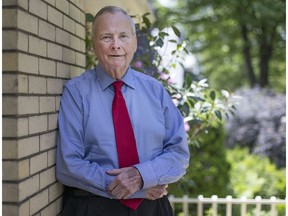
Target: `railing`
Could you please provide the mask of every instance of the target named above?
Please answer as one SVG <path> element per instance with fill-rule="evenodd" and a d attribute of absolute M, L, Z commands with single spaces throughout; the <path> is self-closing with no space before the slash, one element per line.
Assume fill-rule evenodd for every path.
<path fill-rule="evenodd" d="M 240 205 L 240 216 L 246 216 L 247 210 L 247 205 L 255 205 L 253 216 L 261 216 L 261 209 L 262 205 L 270 205 L 270 216 L 281 216 L 277 214 L 276 204 L 277 205 L 281 204 L 286 206 L 286 200 L 276 199 L 276 197 L 272 197 L 269 199 L 262 199 L 259 195 L 254 199 L 246 199 L 245 197 L 241 198 L 232 198 L 232 196 L 228 196 L 225 198 L 218 198 L 218 196 L 214 195 L 210 198 L 205 198 L 201 195 L 196 198 L 190 198 L 186 195 L 181 198 L 176 198 L 173 196 L 169 196 L 169 199 L 173 208 L 175 209 L 175 204 L 182 204 L 182 214 L 180 215 L 187 216 L 192 216 L 189 213 L 189 204 L 196 205 L 197 211 L 197 216 L 203 216 L 203 206 L 209 204 L 211 212 L 210 210 L 212 216 L 217 216 L 218 209 L 218 205 L 226 205 L 226 216 L 232 216 L 232 205 Z"/>

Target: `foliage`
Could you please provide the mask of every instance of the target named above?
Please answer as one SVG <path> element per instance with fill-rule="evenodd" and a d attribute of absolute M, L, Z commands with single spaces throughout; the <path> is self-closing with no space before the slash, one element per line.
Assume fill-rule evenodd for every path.
<path fill-rule="evenodd" d="M 235 92 L 239 96 L 238 100 L 241 105 L 241 109 L 237 109 L 234 116 L 228 119 L 225 125 L 227 130 L 227 137 L 225 141 L 225 146 L 232 148 L 236 145 L 244 147 L 248 147 L 251 153 L 269 157 L 272 162 L 276 164 L 277 167 L 286 167 L 286 104 L 285 95 L 279 93 L 275 94 L 272 90 L 256 88 L 250 89 L 241 88 Z"/>
<path fill-rule="evenodd" d="M 201 146 L 190 145 L 190 151 L 191 155 L 190 160 L 190 165 L 187 170 L 186 174 L 181 181 L 174 183 L 169 186 L 169 192 L 177 197 L 182 196 L 186 194 L 190 197 L 196 197 L 201 194 L 205 197 L 210 197 L 216 194 L 220 197 L 225 197 L 229 192 L 227 185 L 229 181 L 229 177 L 230 165 L 226 160 L 226 153 L 224 148 L 223 143 L 225 136 L 224 129 L 222 125 L 214 125 L 209 128 L 209 133 L 202 133 L 199 138 L 201 142 Z"/>
<path fill-rule="evenodd" d="M 195 1 L 189 0 L 187 1 L 177 1 L 177 5 L 172 8 L 159 6 L 157 12 L 159 25 L 167 25 L 167 22 L 177 25 L 189 40 L 186 47 L 198 58 L 201 72 L 207 76 L 214 87 L 222 87 L 224 83 L 227 88 L 234 90 L 242 86 L 247 85 L 254 86 L 258 84 L 262 87 L 270 86 L 275 90 L 284 92 L 285 88 L 285 14 L 285 0 L 240 0 L 236 1 L 222 0 L 213 0 Z"/>
<path fill-rule="evenodd" d="M 92 30 L 92 23 L 94 19 L 93 15 L 88 13 L 86 15 L 86 36 L 85 40 L 86 46 L 86 68 L 89 69 L 95 66 L 96 58 L 96 57 L 93 50 Z"/>
<path fill-rule="evenodd" d="M 272 195 L 282 199 L 285 199 L 286 183 L 285 169 L 277 169 L 275 165 L 269 161 L 268 157 L 263 157 L 250 154 L 247 148 L 241 148 L 237 147 L 232 150 L 227 150 L 227 157 L 228 161 L 231 165 L 230 180 L 230 187 L 235 197 L 239 197 L 244 196 L 248 198 L 253 198 L 256 196 L 260 196 L 266 198 L 270 198 Z"/>
<path fill-rule="evenodd" d="M 200 137 L 202 133 L 207 133 L 211 125 L 217 123 L 221 123 L 224 117 L 228 117 L 236 108 L 234 104 L 230 103 L 230 93 L 224 90 L 220 91 L 216 91 L 210 88 L 205 78 L 199 81 L 193 80 L 191 75 L 187 74 L 184 80 L 183 86 L 180 88 L 175 86 L 170 78 L 169 73 L 170 69 L 175 67 L 183 61 L 183 53 L 186 54 L 189 52 L 185 49 L 186 41 L 180 38 L 181 36 L 179 29 L 175 26 L 170 26 L 178 39 L 171 39 L 171 36 L 168 32 L 167 28 L 159 29 L 155 35 L 152 35 L 150 31 L 152 25 L 147 17 L 148 13 L 142 16 L 142 23 L 135 24 L 138 30 L 138 37 L 147 38 L 146 46 L 139 48 L 144 51 L 139 55 L 136 54 L 134 59 L 131 65 L 139 71 L 150 74 L 160 81 L 168 91 L 184 118 L 189 143 L 199 146 L 201 138 Z M 164 63 L 163 54 L 158 51 L 164 46 L 171 46 L 175 48 L 169 53 L 170 58 L 167 65 Z"/>

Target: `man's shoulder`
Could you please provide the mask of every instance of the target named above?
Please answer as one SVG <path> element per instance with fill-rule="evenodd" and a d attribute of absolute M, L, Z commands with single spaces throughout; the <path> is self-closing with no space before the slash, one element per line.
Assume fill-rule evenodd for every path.
<path fill-rule="evenodd" d="M 162 84 L 156 79 L 150 75 L 142 73 L 142 72 L 137 71 L 133 69 L 132 70 L 134 74 L 135 79 L 138 81 L 142 82 L 146 82 L 147 84 L 150 83 L 150 84 L 162 86 Z"/>

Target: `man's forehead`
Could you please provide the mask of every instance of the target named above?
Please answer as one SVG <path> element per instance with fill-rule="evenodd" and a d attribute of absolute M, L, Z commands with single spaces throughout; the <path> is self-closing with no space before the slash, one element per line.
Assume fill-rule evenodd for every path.
<path fill-rule="evenodd" d="M 96 21 L 96 26 L 98 26 L 97 31 L 103 32 L 113 32 L 117 30 L 118 33 L 130 33 L 130 31 L 134 32 L 133 31 L 131 23 L 129 19 L 126 15 L 121 13 L 122 12 L 118 12 L 117 11 L 118 15 L 110 13 L 106 12 L 108 13 L 102 14 L 100 15 Z"/>
<path fill-rule="evenodd" d="M 115 11 L 117 12 L 107 12 L 109 11 L 105 12 L 97 17 L 96 21 L 98 21 L 104 19 L 108 17 L 110 17 L 110 19 L 114 17 L 120 18 L 125 20 L 126 18 L 128 22 L 129 21 L 129 17 L 125 14 L 124 14 L 121 12 Z"/>

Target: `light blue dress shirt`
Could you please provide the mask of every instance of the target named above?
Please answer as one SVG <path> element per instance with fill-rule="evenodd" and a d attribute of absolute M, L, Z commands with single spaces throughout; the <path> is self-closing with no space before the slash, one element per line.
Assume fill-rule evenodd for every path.
<path fill-rule="evenodd" d="M 59 181 L 68 186 L 76 187 L 104 197 L 113 198 L 107 191 L 107 187 L 116 176 L 110 176 L 104 173 L 108 170 L 118 168 L 118 162 L 112 115 L 112 103 L 114 92 L 112 84 L 115 80 L 106 74 L 99 64 L 95 69 L 89 70 L 67 82 L 64 88 L 60 106 L 58 119 L 59 129 L 57 148 L 56 174 Z M 155 79 L 129 68 L 122 79 L 124 83 L 122 90 L 131 120 L 135 136 L 140 163 L 135 165 L 143 179 L 143 188 L 131 196 L 131 198 L 144 198 L 147 188 L 158 185 L 171 183 L 180 179 L 185 173 L 189 163 L 190 156 L 182 117 L 179 111 L 162 85 Z"/>

